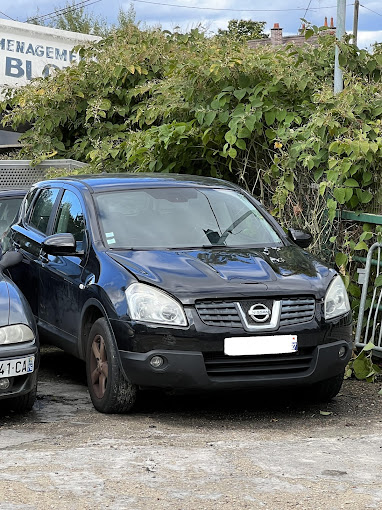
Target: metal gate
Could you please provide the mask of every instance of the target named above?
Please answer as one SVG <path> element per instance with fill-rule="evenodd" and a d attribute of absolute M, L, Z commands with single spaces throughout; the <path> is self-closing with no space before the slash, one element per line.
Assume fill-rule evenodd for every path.
<path fill-rule="evenodd" d="M 382 244 L 376 242 L 369 249 L 364 270 L 358 270 L 359 274 L 359 281 L 362 285 L 362 292 L 361 296 L 359 314 L 356 332 L 355 343 L 356 347 L 363 347 L 370 341 L 374 343 L 375 347 L 372 354 L 382 357 L 382 285 L 375 285 L 376 279 L 382 280 Z M 365 311 L 367 298 L 369 293 L 370 304 Z"/>

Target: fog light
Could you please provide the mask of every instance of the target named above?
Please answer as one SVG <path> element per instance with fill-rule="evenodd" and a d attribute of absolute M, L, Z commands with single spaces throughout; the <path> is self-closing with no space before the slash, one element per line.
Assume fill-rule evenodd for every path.
<path fill-rule="evenodd" d="M 0 379 L 0 390 L 5 390 L 9 388 L 10 384 L 10 380 L 7 378 L 4 378 Z"/>
<path fill-rule="evenodd" d="M 160 368 L 164 363 L 164 359 L 160 356 L 153 356 L 150 361 L 151 366 L 154 368 Z"/>
<path fill-rule="evenodd" d="M 340 348 L 338 353 L 340 358 L 343 358 L 346 354 L 347 350 L 345 346 L 344 346 L 340 347 Z"/>

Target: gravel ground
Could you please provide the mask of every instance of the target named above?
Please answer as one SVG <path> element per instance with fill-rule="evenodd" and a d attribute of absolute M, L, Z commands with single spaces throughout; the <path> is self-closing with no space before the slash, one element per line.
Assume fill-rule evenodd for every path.
<path fill-rule="evenodd" d="M 382 397 L 377 394 L 382 384 L 368 384 L 353 380 L 346 381 L 339 396 L 329 404 L 322 406 L 300 402 L 288 392 L 185 395 L 177 396 L 158 393 L 144 393 L 134 415 L 99 415 L 92 406 L 87 391 L 83 363 L 54 348 L 43 347 L 38 399 L 32 412 L 26 415 L 16 416 L 4 410 L 0 414 L 0 510 L 38 510 L 53 509 L 84 510 L 98 507 L 119 510 L 170 509 L 174 510 L 251 509 L 310 509 L 321 510 L 382 508 Z"/>

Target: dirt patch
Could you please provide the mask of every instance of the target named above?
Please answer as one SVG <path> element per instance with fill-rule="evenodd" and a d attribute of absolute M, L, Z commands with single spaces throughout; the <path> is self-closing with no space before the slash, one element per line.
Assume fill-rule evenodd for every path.
<path fill-rule="evenodd" d="M 102 507 L 114 510 L 145 510 L 149 508 L 183 510 L 281 509 L 332 510 L 342 509 L 361 510 L 382 508 L 382 397 L 378 395 L 379 385 L 346 380 L 339 396 L 326 406 L 303 403 L 292 392 L 250 392 L 186 395 L 170 395 L 159 392 L 144 392 L 135 413 L 128 415 L 105 415 L 95 412 L 86 389 L 85 365 L 56 349 L 44 347 L 40 377 L 39 396 L 33 411 L 27 415 L 3 414 L 0 418 L 0 452 L 2 460 L 0 475 L 0 510 L 43 510 L 47 509 L 80 510 Z"/>

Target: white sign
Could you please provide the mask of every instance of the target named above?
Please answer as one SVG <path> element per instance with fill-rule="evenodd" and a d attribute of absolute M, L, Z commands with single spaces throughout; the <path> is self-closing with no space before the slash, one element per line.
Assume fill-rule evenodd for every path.
<path fill-rule="evenodd" d="M 76 45 L 85 45 L 89 42 L 98 41 L 99 37 L 24 23 L 0 19 L 0 88 L 7 86 L 18 86 L 26 84 L 33 78 L 49 75 L 52 69 L 62 69 L 79 60 L 79 55 L 72 50 Z"/>

